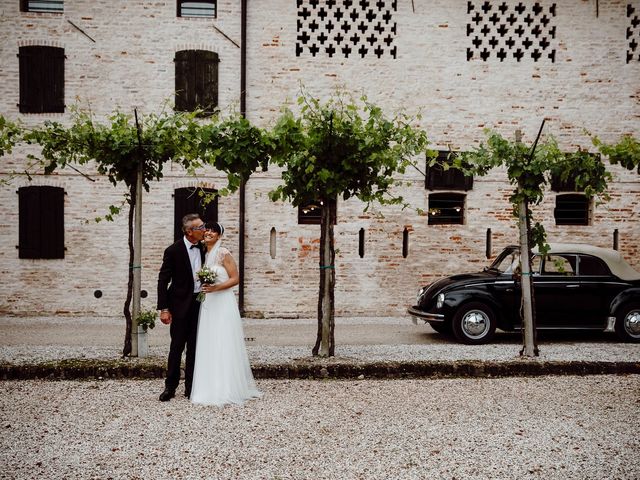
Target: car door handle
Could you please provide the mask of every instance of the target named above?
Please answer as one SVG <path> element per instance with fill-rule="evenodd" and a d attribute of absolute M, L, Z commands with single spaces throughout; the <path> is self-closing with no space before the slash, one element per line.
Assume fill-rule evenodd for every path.
<path fill-rule="evenodd" d="M 577 284 L 570 284 L 565 286 L 567 287 L 565 288 L 577 288 L 580 286 Z"/>

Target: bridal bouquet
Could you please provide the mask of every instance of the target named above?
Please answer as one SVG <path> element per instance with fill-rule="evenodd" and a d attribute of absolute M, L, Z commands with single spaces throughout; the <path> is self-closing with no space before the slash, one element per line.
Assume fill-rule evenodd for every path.
<path fill-rule="evenodd" d="M 206 266 L 203 266 L 196 274 L 199 281 L 203 284 L 215 284 L 217 279 L 217 273 Z M 206 294 L 204 292 L 200 292 L 197 297 L 197 301 L 202 302 L 206 298 Z"/>

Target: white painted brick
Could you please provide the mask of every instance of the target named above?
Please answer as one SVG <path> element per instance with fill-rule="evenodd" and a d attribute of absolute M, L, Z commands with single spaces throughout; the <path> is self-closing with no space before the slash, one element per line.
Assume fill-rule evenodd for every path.
<path fill-rule="evenodd" d="M 585 128 L 612 142 L 625 132 L 640 137 L 640 62 L 625 63 L 626 4 L 631 3 L 640 10 L 640 1 L 600 0 L 598 18 L 592 1 L 576 0 L 557 2 L 557 62 L 466 61 L 467 1 L 397 2 L 398 58 L 295 56 L 297 8 L 290 0 L 249 1 L 247 48 L 247 117 L 260 126 L 271 127 L 283 103 L 296 100 L 301 83 L 309 93 L 325 98 L 338 87 L 373 100 L 390 113 L 402 109 L 424 115 L 421 124 L 437 148 L 469 149 L 484 140 L 483 128 L 490 127 L 511 138 L 515 129 L 522 128 L 526 142 L 534 139 L 543 118 L 547 119 L 545 133 L 554 135 L 563 148 L 590 147 Z M 49 45 L 65 48 L 66 106 L 79 102 L 101 117 L 118 108 L 131 113 L 136 106 L 143 113 L 161 110 L 174 96 L 174 52 L 187 48 L 213 49 L 220 55 L 219 98 L 222 111 L 239 110 L 240 49 L 216 30 L 213 25 L 240 44 L 240 1 L 220 0 L 217 20 L 175 18 L 175 2 L 66 0 L 64 15 L 20 13 L 17 1 L 0 0 L 0 113 L 31 126 L 46 120 L 69 121 L 69 114 L 22 115 L 18 113 L 18 46 Z M 502 169 L 483 178 L 475 178 L 473 191 L 468 192 L 465 226 L 432 226 L 413 210 L 382 208 L 384 219 L 363 211 L 358 200 L 339 201 L 336 231 L 336 314 L 341 315 L 400 315 L 413 300 L 418 286 L 443 275 L 478 269 L 485 265 L 485 229 L 493 231 L 493 254 L 518 239 L 508 200 L 512 189 Z M 120 315 L 125 296 L 128 260 L 126 214 L 111 223 L 83 223 L 106 212 L 109 204 L 120 204 L 122 192 L 88 166 L 80 169 L 98 181 L 92 182 L 68 169 L 48 177 L 36 175 L 31 184 L 62 186 L 65 190 L 65 241 L 67 249 L 65 260 L 18 260 L 15 246 L 18 241 L 17 188 L 30 183 L 23 174 L 0 188 L 0 312 L 21 314 L 67 312 L 71 314 Z M 280 181 L 278 168 L 254 175 L 247 185 L 245 307 L 249 314 L 272 316 L 314 316 L 317 309 L 319 226 L 297 225 L 297 211 L 286 203 L 272 203 L 266 194 Z M 614 229 L 619 229 L 621 253 L 640 270 L 640 179 L 637 174 L 612 166 L 611 202 L 595 207 L 591 227 L 557 227 L 553 220 L 554 196 L 553 192 L 534 210 L 554 241 L 579 241 L 610 247 Z M 142 285 L 150 294 L 142 306 L 154 307 L 157 273 L 164 248 L 171 243 L 173 232 L 173 189 L 193 185 L 222 187 L 226 177 L 209 169 L 195 180 L 170 164 L 161 183 L 154 183 L 144 200 Z M 238 195 L 219 200 L 219 218 L 227 228 L 226 243 L 238 261 Z M 403 178 L 412 184 L 401 192 L 415 207 L 426 209 L 429 194 L 419 173 L 410 170 Z M 8 179 L 11 172 L 24 170 L 28 148 L 19 148 L 1 160 L 0 178 Z M 269 253 L 270 228 L 277 230 L 277 256 L 272 259 Z M 402 231 L 410 229 L 409 256 L 402 258 Z M 366 230 L 365 257 L 358 256 L 358 231 Z M 95 43 L 71 25 L 68 19 L 84 30 Z M 93 291 L 103 291 L 102 299 L 94 299 Z"/>

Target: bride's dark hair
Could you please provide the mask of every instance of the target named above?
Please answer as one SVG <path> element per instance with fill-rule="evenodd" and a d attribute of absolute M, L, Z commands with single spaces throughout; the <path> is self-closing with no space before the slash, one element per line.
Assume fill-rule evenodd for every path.
<path fill-rule="evenodd" d="M 205 223 L 205 228 L 209 230 L 213 231 L 221 235 L 224 233 L 224 229 L 223 225 L 218 222 L 213 222 L 209 221 Z"/>

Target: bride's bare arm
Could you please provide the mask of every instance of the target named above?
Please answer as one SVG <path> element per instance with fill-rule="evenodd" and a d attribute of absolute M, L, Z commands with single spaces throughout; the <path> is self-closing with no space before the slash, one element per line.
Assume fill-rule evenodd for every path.
<path fill-rule="evenodd" d="M 239 273 L 235 262 L 231 254 L 228 253 L 224 256 L 222 264 L 226 270 L 229 277 L 229 279 L 223 282 L 210 285 L 203 285 L 203 290 L 206 293 L 218 291 L 234 287 L 239 284 Z"/>
<path fill-rule="evenodd" d="M 224 255 L 223 264 L 229 276 L 229 280 L 223 283 L 226 285 L 225 288 L 230 288 L 239 284 L 239 274 L 237 266 L 231 254 Z"/>

